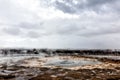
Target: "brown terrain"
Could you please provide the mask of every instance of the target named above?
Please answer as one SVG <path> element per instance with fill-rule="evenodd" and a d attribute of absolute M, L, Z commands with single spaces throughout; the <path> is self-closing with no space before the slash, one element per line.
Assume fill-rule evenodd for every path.
<path fill-rule="evenodd" d="M 51 59 L 52 57 L 47 56 L 43 59 L 35 57 L 27 58 L 29 59 L 20 60 L 15 63 L 13 61 L 13 64 L 9 65 L 5 64 L 7 63 L 1 64 L 0 65 L 0 80 L 120 80 L 120 60 L 118 59 L 102 58 L 86 56 L 81 55 L 81 56 L 76 55 L 72 55 L 70 56 L 61 56 L 62 59 L 72 59 L 80 61 L 81 59 L 88 60 L 96 61 L 96 60 L 100 62 L 99 64 L 83 65 L 79 66 L 69 67 L 54 66 L 46 66 L 42 65 L 48 60 L 49 62 L 49 58 Z"/>

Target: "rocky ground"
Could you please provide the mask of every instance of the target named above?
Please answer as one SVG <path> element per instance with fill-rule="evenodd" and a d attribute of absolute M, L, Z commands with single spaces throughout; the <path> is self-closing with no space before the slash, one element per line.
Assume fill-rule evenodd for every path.
<path fill-rule="evenodd" d="M 35 57 L 17 61 L 18 62 L 10 65 L 8 65 L 5 63 L 0 65 L 0 80 L 120 80 L 120 61 L 118 60 L 113 60 L 105 58 L 98 58 L 78 56 L 72 56 L 71 58 L 77 59 L 78 60 L 82 58 L 84 58 L 86 60 L 91 59 L 96 61 L 97 60 L 101 62 L 100 64 L 88 65 L 77 66 L 75 67 L 66 68 L 58 66 L 56 67 L 50 67 L 42 66 L 41 62 L 43 62 L 47 59 L 46 58 L 42 61 L 41 60 L 41 59 Z M 30 66 L 33 65 L 35 66 Z M 68 56 L 67 58 L 69 58 Z"/>

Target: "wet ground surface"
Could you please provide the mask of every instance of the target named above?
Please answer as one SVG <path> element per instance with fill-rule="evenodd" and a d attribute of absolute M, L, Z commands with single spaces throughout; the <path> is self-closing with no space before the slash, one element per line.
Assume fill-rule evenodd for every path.
<path fill-rule="evenodd" d="M 43 67 L 39 68 L 28 68 L 22 67 L 13 66 L 9 67 L 3 70 L 3 69 L 1 70 L 0 75 L 0 80 L 119 80 L 120 78 L 120 67 L 117 67 L 113 69 L 103 69 L 99 68 L 89 69 L 83 69 L 73 70 L 69 69 L 57 68 L 47 68 Z"/>
<path fill-rule="evenodd" d="M 117 60 L 120 60 L 120 56 L 112 55 L 84 55 L 87 56 L 100 58 L 105 58 Z"/>
<path fill-rule="evenodd" d="M 104 58 L 89 57 L 79 56 L 52 56 L 45 57 L 44 55 L 40 54 L 38 55 L 22 55 L 17 56 L 13 55 L 1 56 L 0 61 L 0 80 L 120 80 L 120 62 L 118 59 L 117 61 L 115 60 Z"/>

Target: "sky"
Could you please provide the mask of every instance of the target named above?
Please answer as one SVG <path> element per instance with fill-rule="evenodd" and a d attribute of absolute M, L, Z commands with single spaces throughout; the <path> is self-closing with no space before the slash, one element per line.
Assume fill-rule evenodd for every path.
<path fill-rule="evenodd" d="M 67 48 L 76 49 L 116 49 L 120 48 L 120 0 L 0 0 L 0 48 L 56 48 L 54 49 L 62 48 L 69 49 Z"/>

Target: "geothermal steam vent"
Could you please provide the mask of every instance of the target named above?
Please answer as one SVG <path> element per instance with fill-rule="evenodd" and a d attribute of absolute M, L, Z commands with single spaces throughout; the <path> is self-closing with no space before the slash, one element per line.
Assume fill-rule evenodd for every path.
<path fill-rule="evenodd" d="M 44 64 L 46 66 L 54 66 L 58 67 L 56 66 L 61 67 L 74 67 L 86 65 L 90 65 L 93 64 L 91 65 L 95 64 L 99 64 L 100 62 L 96 60 L 87 59 L 79 58 L 75 58 L 64 56 L 65 57 L 60 56 L 62 57 L 54 57 L 50 58 L 52 57 L 46 58 L 45 62 L 46 61 Z"/>

